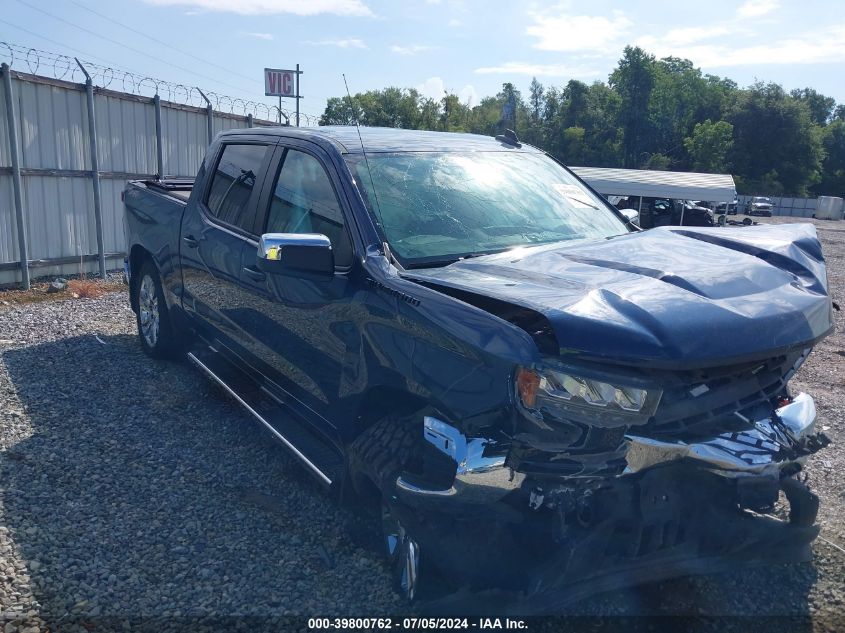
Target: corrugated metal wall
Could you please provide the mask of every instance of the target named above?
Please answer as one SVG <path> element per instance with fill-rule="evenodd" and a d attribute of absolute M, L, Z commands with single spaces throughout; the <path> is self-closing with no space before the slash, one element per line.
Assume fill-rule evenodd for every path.
<path fill-rule="evenodd" d="M 85 85 L 10 71 L 22 178 L 22 194 L 30 273 L 34 277 L 98 271 L 97 244 Z M 107 260 L 108 269 L 121 268 L 125 243 L 121 193 L 127 180 L 157 174 L 155 110 L 153 98 L 95 88 L 96 143 L 99 165 L 104 245 L 105 254 L 115 254 Z M 162 139 L 164 174 L 178 176 L 193 176 L 201 163 L 208 143 L 207 112 L 202 108 L 161 101 Z M 0 81 L 0 286 L 21 282 L 16 216 L 14 205 L 8 118 L 5 103 L 4 85 Z M 248 127 L 248 117 L 214 111 L 213 132 Z M 53 263 L 49 260 L 73 258 L 74 263 Z M 259 121 L 263 125 L 273 125 L 268 121 Z"/>
<path fill-rule="evenodd" d="M 773 215 L 781 216 L 805 217 L 810 218 L 815 214 L 818 203 L 818 198 L 784 197 L 768 196 L 773 204 Z M 738 196 L 739 206 L 739 213 L 743 212 L 746 204 L 750 201 L 753 196 L 743 195 Z M 760 196 L 765 196 L 765 194 L 754 194 Z"/>

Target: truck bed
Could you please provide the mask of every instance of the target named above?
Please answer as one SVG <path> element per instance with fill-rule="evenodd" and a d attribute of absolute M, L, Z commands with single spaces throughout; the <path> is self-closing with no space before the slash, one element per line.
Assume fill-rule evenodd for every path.
<path fill-rule="evenodd" d="M 191 178 L 181 178 L 179 179 L 164 179 L 152 180 L 134 181 L 137 183 L 143 183 L 147 188 L 177 199 L 187 203 L 194 185 L 195 179 Z"/>
<path fill-rule="evenodd" d="M 155 253 L 158 258 L 157 265 L 162 276 L 178 274 L 180 269 L 179 256 L 179 242 L 182 216 L 187 208 L 195 179 L 151 179 L 129 181 L 123 193 L 126 215 L 126 223 L 129 245 L 139 246 L 149 253 Z"/>

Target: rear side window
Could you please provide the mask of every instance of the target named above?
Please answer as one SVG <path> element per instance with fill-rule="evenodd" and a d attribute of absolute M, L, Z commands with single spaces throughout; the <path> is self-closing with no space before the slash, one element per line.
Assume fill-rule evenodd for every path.
<path fill-rule="evenodd" d="M 346 230 L 340 205 L 330 179 L 320 162 L 315 157 L 300 151 L 288 149 L 276 182 L 267 219 L 266 233 L 314 233 L 326 235 L 331 241 L 336 264 L 343 267 L 351 265 L 352 261 L 351 244 Z"/>
<path fill-rule="evenodd" d="M 249 202 L 268 149 L 266 145 L 245 145 L 231 144 L 225 146 L 214 173 L 207 199 L 207 206 L 212 215 L 222 222 L 241 229 L 249 233 L 253 233 L 255 210 L 250 208 Z"/>

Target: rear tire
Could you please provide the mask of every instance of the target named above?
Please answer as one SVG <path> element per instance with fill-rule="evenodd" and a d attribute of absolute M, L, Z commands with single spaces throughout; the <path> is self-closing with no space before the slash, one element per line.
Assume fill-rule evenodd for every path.
<path fill-rule="evenodd" d="M 136 322 L 142 349 L 150 356 L 157 359 L 166 359 L 175 357 L 180 351 L 169 316 L 158 271 L 153 263 L 148 260 L 143 263 L 138 272 L 138 281 L 134 285 L 135 303 L 138 307 L 136 314 Z"/>

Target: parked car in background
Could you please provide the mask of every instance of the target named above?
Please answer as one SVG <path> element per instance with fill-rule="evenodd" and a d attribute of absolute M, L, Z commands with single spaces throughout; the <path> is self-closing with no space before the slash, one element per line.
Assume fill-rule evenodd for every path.
<path fill-rule="evenodd" d="M 130 297 L 142 349 L 153 358 L 185 357 L 239 402 L 325 486 L 381 520 L 383 548 L 398 590 L 409 599 L 433 568 L 457 587 L 496 588 L 528 609 L 546 609 L 599 590 L 753 563 L 808 561 L 819 501 L 800 476 L 806 457 L 826 447 L 811 396 L 789 389 L 789 379 L 833 325 L 825 265 L 814 227 L 808 224 L 729 230 L 664 227 L 642 232 L 554 158 L 513 138 L 388 129 L 278 127 L 230 130 L 216 136 L 195 180 L 140 180 L 125 186 Z M 710 226 L 713 212 L 691 203 L 659 199 L 648 206 L 662 214 Z M 786 500 L 781 518 L 769 517 L 782 492 Z M 287 518 L 309 524 L 305 513 Z"/>
<path fill-rule="evenodd" d="M 683 200 L 672 200 L 664 198 L 644 198 L 641 222 L 641 227 L 646 229 L 664 226 L 711 226 L 715 224 L 713 211 L 693 201 Z"/>
<path fill-rule="evenodd" d="M 746 204 L 745 213 L 751 216 L 772 217 L 773 203 L 769 197 L 755 196 L 750 199 Z"/>
<path fill-rule="evenodd" d="M 737 198 L 734 198 L 733 202 L 723 202 L 716 204 L 715 211 L 720 214 L 735 215 L 738 213 L 739 202 Z"/>

